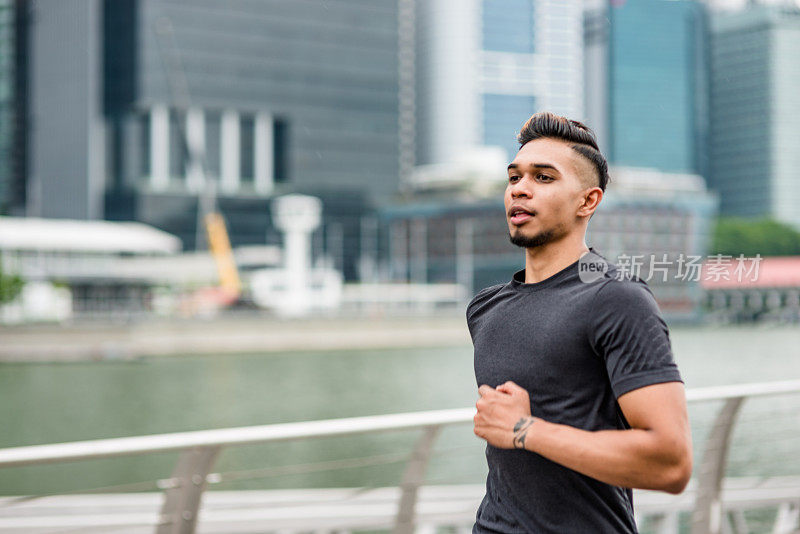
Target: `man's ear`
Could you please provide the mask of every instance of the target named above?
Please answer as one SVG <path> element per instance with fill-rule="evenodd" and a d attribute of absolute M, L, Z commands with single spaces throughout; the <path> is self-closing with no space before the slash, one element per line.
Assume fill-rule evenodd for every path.
<path fill-rule="evenodd" d="M 603 195 L 603 191 L 598 187 L 592 187 L 584 191 L 582 202 L 578 210 L 577 215 L 583 217 L 591 217 L 602 199 Z"/>

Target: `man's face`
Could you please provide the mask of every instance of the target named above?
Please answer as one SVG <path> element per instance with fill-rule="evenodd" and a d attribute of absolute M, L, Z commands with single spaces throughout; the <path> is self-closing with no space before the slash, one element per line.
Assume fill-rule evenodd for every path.
<path fill-rule="evenodd" d="M 578 212 L 583 204 L 586 190 L 594 186 L 595 176 L 591 164 L 571 148 L 569 143 L 557 139 L 542 138 L 527 143 L 521 148 L 508 168 L 508 182 L 504 197 L 510 241 L 515 245 L 528 248 L 536 247 L 559 240 L 578 228 L 580 219 Z"/>

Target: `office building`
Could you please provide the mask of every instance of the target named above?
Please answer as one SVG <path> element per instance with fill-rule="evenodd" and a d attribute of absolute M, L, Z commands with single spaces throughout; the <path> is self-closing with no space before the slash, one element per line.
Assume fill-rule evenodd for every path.
<path fill-rule="evenodd" d="M 18 212 L 24 208 L 25 193 L 24 188 L 25 158 L 24 122 L 25 110 L 25 58 L 20 47 L 25 40 L 25 27 L 21 0 L 0 0 L 0 214 L 5 213 Z"/>
<path fill-rule="evenodd" d="M 322 231 L 316 242 L 338 246 L 338 265 L 351 277 L 355 266 L 343 264 L 357 245 L 360 216 L 373 201 L 393 195 L 398 188 L 398 5 L 397 0 L 315 2 L 258 1 L 197 2 L 192 0 L 36 0 L 27 4 L 36 15 L 29 26 L 30 90 L 27 214 L 32 216 L 143 221 L 180 237 L 187 249 L 203 246 L 197 220 L 202 198 L 215 198 L 228 223 L 233 245 L 274 243 L 280 236 L 270 223 L 270 199 L 280 194 L 296 192 L 319 196 L 324 202 Z"/>
<path fill-rule="evenodd" d="M 14 13 L 12 0 L 0 0 L 0 204 L 6 204 L 8 195 L 8 190 L 11 179 L 11 155 L 13 148 L 13 92 L 14 68 Z M 4 205 L 0 210 L 5 209 Z"/>
<path fill-rule="evenodd" d="M 712 163 L 709 185 L 719 193 L 722 215 L 746 217 L 770 217 L 800 229 L 800 153 L 797 148 L 797 139 L 800 132 L 800 65 L 796 53 L 800 48 L 800 9 L 771 6 L 758 6 L 740 12 L 716 14 L 712 19 L 711 88 Z"/>
<path fill-rule="evenodd" d="M 482 147 L 501 147 L 509 161 L 517 149 L 515 136 L 525 119 L 537 111 L 546 110 L 577 118 L 583 117 L 582 3 L 550 0 L 428 0 L 417 3 L 416 91 L 417 165 L 444 164 L 462 160 L 466 155 L 479 153 Z"/>
<path fill-rule="evenodd" d="M 585 40 L 586 115 L 589 123 L 598 134 L 600 145 L 610 163 L 621 166 L 651 168 L 670 173 L 693 173 L 706 177 L 708 170 L 708 111 L 707 12 L 703 3 L 695 0 L 637 0 L 613 2 L 589 2 L 584 24 Z"/>

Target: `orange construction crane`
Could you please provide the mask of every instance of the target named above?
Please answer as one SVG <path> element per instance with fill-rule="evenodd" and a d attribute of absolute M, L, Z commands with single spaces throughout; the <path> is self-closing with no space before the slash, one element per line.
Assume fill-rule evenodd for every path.
<path fill-rule="evenodd" d="M 220 286 L 224 293 L 234 301 L 238 299 L 241 293 L 241 282 L 230 244 L 225 222 L 220 213 L 216 212 L 211 212 L 206 214 L 204 218 L 208 239 L 209 247 L 218 269 Z"/>

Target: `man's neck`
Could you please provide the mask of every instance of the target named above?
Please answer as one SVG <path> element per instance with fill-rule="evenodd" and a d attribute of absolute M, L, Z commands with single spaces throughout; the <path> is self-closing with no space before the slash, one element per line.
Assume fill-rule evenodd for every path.
<path fill-rule="evenodd" d="M 541 246 L 526 249 L 525 283 L 537 283 L 559 272 L 579 259 L 589 250 L 582 236 L 577 239 L 568 236 L 564 239 Z"/>

